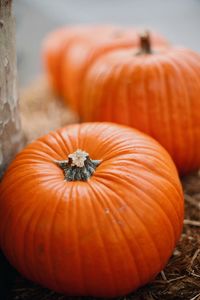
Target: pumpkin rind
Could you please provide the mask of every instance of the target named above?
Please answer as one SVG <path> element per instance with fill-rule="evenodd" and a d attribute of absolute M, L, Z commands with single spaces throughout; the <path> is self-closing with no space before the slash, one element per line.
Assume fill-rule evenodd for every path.
<path fill-rule="evenodd" d="M 174 160 L 180 174 L 185 174 L 200 167 L 200 79 L 200 56 L 190 50 L 179 48 L 168 48 L 162 49 L 155 49 L 155 53 L 143 55 L 135 55 L 135 49 L 117 50 L 103 56 L 94 62 L 86 74 L 83 84 L 84 88 L 80 100 L 81 107 L 80 113 L 82 121 L 111 121 L 131 126 L 140 130 L 150 135 L 160 142 L 168 151 Z"/>
<path fill-rule="evenodd" d="M 13 266 L 26 277 L 45 286 L 68 295 L 86 295 L 112 297 L 126 294 L 149 282 L 162 270 L 170 256 L 181 233 L 183 221 L 183 196 L 181 186 L 176 169 L 168 153 L 153 139 L 131 128 L 110 123 L 85 123 L 77 125 L 72 125 L 47 135 L 27 146 L 15 159 L 7 171 L 0 186 L 0 238 L 1 248 Z M 65 181 L 63 171 L 55 164 L 55 160 L 63 160 L 77 149 L 81 149 L 87 152 L 93 160 L 102 160 L 88 181 Z"/>

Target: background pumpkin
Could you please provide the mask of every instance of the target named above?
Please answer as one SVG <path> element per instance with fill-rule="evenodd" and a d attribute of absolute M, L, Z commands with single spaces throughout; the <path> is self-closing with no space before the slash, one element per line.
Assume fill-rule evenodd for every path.
<path fill-rule="evenodd" d="M 1 247 L 11 263 L 25 276 L 50 288 L 72 295 L 89 295 L 110 297 L 125 294 L 148 282 L 162 270 L 170 256 L 181 233 L 183 220 L 183 199 L 182 190 L 175 167 L 169 155 L 156 141 L 134 129 L 109 123 L 86 123 L 77 125 L 72 125 L 49 134 L 29 145 L 18 155 L 8 169 L 0 186 L 0 239 Z M 86 181 L 64 181 L 64 174 L 69 179 L 80 175 L 80 169 L 75 166 L 81 163 L 88 167 L 89 159 L 83 152 L 82 159 L 76 153 L 72 155 L 78 148 L 88 152 L 95 170 L 92 176 Z M 68 158 L 68 162 L 57 162 Z"/>
<path fill-rule="evenodd" d="M 66 51 L 70 44 L 70 42 L 80 36 L 84 33 L 91 31 L 91 27 L 83 26 L 66 26 L 49 33 L 45 39 L 43 43 L 42 56 L 44 66 L 47 72 L 49 82 L 55 93 L 59 95 L 61 94 L 61 81 L 60 76 L 61 66 L 63 62 L 63 55 L 64 51 Z"/>
<path fill-rule="evenodd" d="M 138 46 L 139 40 L 138 35 L 139 29 L 127 28 L 111 25 L 98 25 L 94 26 L 84 26 L 61 29 L 49 34 L 44 43 L 43 54 L 45 65 L 50 78 L 50 81 L 55 90 L 61 94 L 73 110 L 79 112 L 79 99 L 82 81 L 87 70 L 94 60 L 98 57 L 114 49 L 133 46 Z M 167 46 L 169 42 L 157 33 L 152 32 L 152 44 Z"/>
<path fill-rule="evenodd" d="M 142 51 L 133 49 L 135 48 L 115 50 L 101 57 L 95 61 L 88 71 L 83 82 L 84 89 L 80 99 L 81 109 L 80 113 L 82 121 L 110 121 L 125 124 L 136 128 L 152 136 L 156 139 L 168 150 L 175 162 L 181 174 L 197 169 L 200 165 L 200 55 L 191 51 L 186 49 L 169 47 L 161 49 L 148 49 L 149 37 L 146 36 Z"/>

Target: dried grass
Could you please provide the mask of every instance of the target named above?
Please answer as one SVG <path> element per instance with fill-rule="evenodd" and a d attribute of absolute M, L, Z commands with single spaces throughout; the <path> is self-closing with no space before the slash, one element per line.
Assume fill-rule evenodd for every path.
<path fill-rule="evenodd" d="M 184 229 L 180 240 L 173 254 L 166 267 L 157 277 L 152 283 L 140 289 L 129 296 L 117 298 L 120 300 L 156 300 L 160 299 L 165 300 L 200 300 L 200 174 L 195 173 L 182 179 L 185 196 L 185 216 Z M 57 127 L 63 126 L 68 123 L 76 122 L 77 118 L 65 109 L 61 102 L 56 101 L 49 89 L 44 79 L 41 79 L 22 93 L 21 103 L 22 121 L 25 135 L 28 141 L 29 141 Z M 18 275 L 12 288 L 10 293 L 9 300 L 69 300 L 74 298 L 57 294 L 32 283 Z M 77 300 L 85 298 L 78 297 Z M 87 297 L 86 299 L 95 299 Z"/>
<path fill-rule="evenodd" d="M 59 101 L 56 97 L 51 91 L 45 79 L 46 78 L 41 77 L 28 88 L 22 91 L 21 90 L 20 105 L 22 125 L 25 137 L 28 143 L 35 139 L 49 132 L 50 131 L 68 124 L 78 122 L 78 117 L 66 108 L 62 101 Z"/>

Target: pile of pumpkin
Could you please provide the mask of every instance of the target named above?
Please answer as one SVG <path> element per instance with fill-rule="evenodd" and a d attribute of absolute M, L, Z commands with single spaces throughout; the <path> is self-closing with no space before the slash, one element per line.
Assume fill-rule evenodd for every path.
<path fill-rule="evenodd" d="M 62 28 L 50 34 L 45 40 L 43 56 L 49 80 L 53 89 L 80 118 L 81 124 L 71 125 L 50 133 L 30 144 L 17 156 L 8 169 L 0 186 L 0 244 L 3 251 L 13 266 L 24 276 L 49 288 L 70 295 L 87 295 L 109 297 L 124 295 L 151 281 L 165 266 L 174 249 L 182 231 L 184 209 L 183 194 L 179 176 L 197 169 L 200 165 L 200 55 L 190 50 L 171 46 L 164 38 L 153 32 L 142 33 L 136 29 L 111 26 L 79 26 Z"/>

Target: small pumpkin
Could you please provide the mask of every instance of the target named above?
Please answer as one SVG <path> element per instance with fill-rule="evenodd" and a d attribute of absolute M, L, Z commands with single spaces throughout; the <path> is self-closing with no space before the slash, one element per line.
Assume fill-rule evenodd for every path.
<path fill-rule="evenodd" d="M 29 145 L 20 153 L 12 163 L 6 173 L 0 186 L 0 243 L 3 251 L 13 266 L 26 277 L 47 287 L 69 295 L 86 295 L 112 297 L 128 293 L 152 280 L 164 267 L 170 256 L 182 231 L 183 217 L 183 196 L 181 186 L 175 166 L 167 152 L 153 139 L 138 131 L 127 127 L 108 123 L 84 123 L 66 127 L 50 133 Z"/>
<path fill-rule="evenodd" d="M 94 61 L 100 56 L 114 49 L 133 46 L 137 46 L 139 41 L 138 34 L 138 30 L 131 28 L 126 28 L 109 25 L 97 25 L 95 26 L 82 26 L 61 28 L 61 29 L 49 34 L 44 43 L 43 51 L 43 55 L 46 68 L 49 75 L 50 81 L 55 91 L 61 95 L 74 111 L 79 112 L 79 96 L 81 88 L 81 84 L 86 71 L 92 63 Z M 152 32 L 152 40 L 153 44 L 167 46 L 168 42 L 163 37 L 156 33 Z"/>
<path fill-rule="evenodd" d="M 125 49 L 119 49 L 102 56 L 93 63 L 84 78 L 82 94 L 80 97 L 80 113 L 82 121 L 110 121 L 132 126 L 150 135 L 160 142 L 168 151 L 174 160 L 177 167 L 181 174 L 187 173 L 200 167 L 200 55 L 188 49 L 172 47 L 158 48 L 152 48 L 150 38 L 147 34 L 141 37 L 141 48 L 137 50 L 133 48 Z"/>

